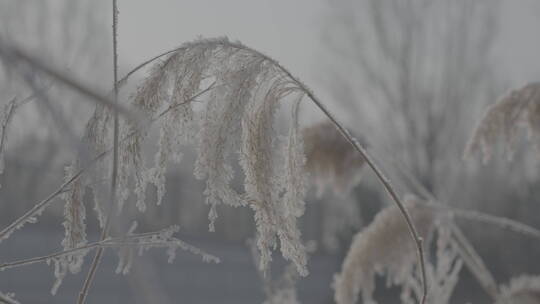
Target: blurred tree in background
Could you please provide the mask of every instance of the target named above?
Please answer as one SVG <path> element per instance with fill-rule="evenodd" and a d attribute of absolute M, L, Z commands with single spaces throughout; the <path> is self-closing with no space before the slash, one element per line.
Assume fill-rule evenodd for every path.
<path fill-rule="evenodd" d="M 501 1 L 471 1 L 421 0 L 391 1 L 363 0 L 331 1 L 322 35 L 329 60 L 322 73 L 323 81 L 331 95 L 343 110 L 343 115 L 360 134 L 370 134 L 368 141 L 376 157 L 392 162 L 381 162 L 402 192 L 418 192 L 415 183 L 432 193 L 442 202 L 453 206 L 506 216 L 534 225 L 539 223 L 535 216 L 540 210 L 536 201 L 538 184 L 537 165 L 529 153 L 519 150 L 511 163 L 502 157 L 484 166 L 462 159 L 463 151 L 469 137 L 487 105 L 495 102 L 507 89 L 508 75 L 498 67 L 494 52 L 501 16 Z M 521 237 L 496 229 L 478 229 L 478 223 L 462 223 L 482 254 L 496 273 L 513 274 L 531 270 L 529 261 L 539 250 L 538 246 Z M 501 237 L 507 238 L 513 248 L 527 248 L 527 254 L 520 250 L 497 250 Z M 357 197 L 358 204 L 364 204 L 365 198 Z"/>

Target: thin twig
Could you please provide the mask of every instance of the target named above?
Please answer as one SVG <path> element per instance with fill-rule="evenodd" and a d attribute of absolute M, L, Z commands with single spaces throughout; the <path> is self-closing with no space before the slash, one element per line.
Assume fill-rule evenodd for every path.
<path fill-rule="evenodd" d="M 185 103 L 193 101 L 193 100 L 207 92 L 215 88 L 216 81 L 215 81 L 212 83 L 205 89 L 196 94 L 187 100 L 184 101 L 180 103 L 176 103 L 172 104 L 164 110 L 158 115 L 156 119 L 159 119 L 170 111 Z"/>
<path fill-rule="evenodd" d="M 29 265 L 41 262 L 45 262 L 53 258 L 71 254 L 78 251 L 93 249 L 97 247 L 119 247 L 136 244 L 136 245 L 140 245 L 143 243 L 135 242 L 125 242 L 143 238 L 147 238 L 153 235 L 159 235 L 161 231 L 156 232 L 132 235 L 129 235 L 122 238 L 107 239 L 98 241 L 81 246 L 57 252 L 44 256 L 37 257 L 26 259 L 0 264 L 0 271 L 16 267 Z"/>
<path fill-rule="evenodd" d="M 71 77 L 61 72 L 20 49 L 12 46 L 6 46 L 0 39 L 0 55 L 8 59 L 11 63 L 14 60 L 18 60 L 26 63 L 40 71 L 45 73 L 72 88 L 82 94 L 90 98 L 96 102 L 119 112 L 130 120 L 135 122 L 143 120 L 141 115 L 127 108 L 120 104 L 115 104 L 113 100 L 103 95 L 97 93 L 92 89 L 76 81 Z"/>

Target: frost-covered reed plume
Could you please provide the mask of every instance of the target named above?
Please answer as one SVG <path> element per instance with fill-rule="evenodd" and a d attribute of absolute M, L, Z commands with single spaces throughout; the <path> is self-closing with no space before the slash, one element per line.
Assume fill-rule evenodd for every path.
<path fill-rule="evenodd" d="M 511 159 L 513 155 L 515 145 L 518 138 L 518 131 L 522 128 L 527 129 L 529 142 L 534 145 L 538 153 L 540 153 L 540 83 L 530 83 L 520 89 L 511 91 L 508 95 L 504 97 L 499 101 L 488 108 L 468 143 L 465 152 L 465 156 L 469 156 L 476 152 L 481 152 L 484 163 L 490 160 L 493 154 L 493 147 L 502 139 L 504 143 L 508 157 Z"/>
<path fill-rule="evenodd" d="M 501 287 L 501 292 L 500 297 L 495 304 L 536 304 L 540 303 L 540 276 L 532 276 L 524 275 L 517 277 L 511 279 L 508 285 Z"/>
<path fill-rule="evenodd" d="M 332 186 L 334 193 L 342 196 L 350 192 L 351 189 L 358 184 L 361 176 L 362 170 L 365 164 L 365 160 L 343 137 L 330 121 L 324 121 L 303 129 L 302 133 L 304 137 L 306 158 L 307 157 L 306 167 L 311 176 L 315 181 L 318 193 L 321 196 L 327 186 Z"/>
<path fill-rule="evenodd" d="M 417 267 L 413 244 L 409 240 L 410 236 L 397 208 L 390 206 L 379 212 L 370 225 L 356 235 L 343 263 L 341 272 L 335 276 L 333 286 L 335 290 L 334 300 L 339 304 L 356 304 L 360 293 L 361 293 L 363 303 L 374 303 L 373 294 L 375 287 L 375 278 L 377 274 L 386 276 L 389 285 L 405 285 Z M 428 237 L 432 232 L 435 220 L 434 211 L 422 204 L 415 198 L 407 196 L 405 203 L 421 236 Z"/>
<path fill-rule="evenodd" d="M 138 89 L 132 100 L 132 106 L 147 115 L 159 129 L 158 151 L 155 155 L 153 165 L 147 164 L 143 156 L 142 147 L 149 134 L 147 129 L 125 122 L 121 125 L 121 155 L 119 165 L 119 210 L 127 197 L 130 177 L 134 179 L 137 205 L 141 211 L 145 210 L 147 185 L 152 184 L 157 190 L 157 203 L 161 203 L 165 190 L 165 175 L 168 162 L 181 160 L 180 146 L 184 144 L 195 144 L 198 153 L 194 173 L 197 178 L 206 182 L 206 202 L 210 207 L 209 217 L 211 231 L 217 216 L 217 206 L 221 204 L 235 207 L 248 206 L 253 209 L 257 230 L 257 244 L 261 253 L 260 268 L 265 270 L 271 260 L 272 250 L 279 247 L 284 258 L 293 262 L 301 275 L 307 275 L 306 254 L 296 222 L 304 211 L 304 197 L 306 190 L 305 158 L 302 135 L 298 127 L 298 109 L 300 102 L 305 95 L 328 117 L 351 146 L 366 160 L 399 208 L 413 237 L 422 269 L 424 265 L 421 241 L 407 212 L 388 180 L 369 158 L 364 149 L 334 117 L 310 90 L 275 60 L 247 46 L 222 39 L 205 39 L 185 44 L 173 51 L 168 52 L 169 56 L 155 66 L 149 76 Z M 280 137 L 274 124 L 278 107 L 284 107 L 287 100 L 293 103 L 290 107 L 291 122 L 285 136 Z M 243 171 L 243 191 L 232 187 L 231 182 L 238 176 L 234 171 L 236 159 Z"/>
<path fill-rule="evenodd" d="M 120 131 L 119 188 L 118 209 L 121 210 L 130 193 L 130 179 L 134 181 L 138 210 L 145 211 L 147 199 L 146 194 L 148 185 L 153 185 L 157 191 L 156 203 L 160 204 L 165 193 L 165 176 L 169 162 L 180 162 L 183 145 L 195 144 L 198 154 L 194 171 L 195 176 L 206 182 L 205 197 L 209 207 L 210 229 L 213 230 L 219 204 L 236 207 L 247 206 L 252 207 L 257 227 L 257 244 L 261 252 L 260 267 L 265 270 L 271 258 L 271 252 L 278 244 L 284 257 L 294 263 L 300 274 L 307 275 L 305 250 L 295 220 L 304 213 L 304 195 L 306 190 L 305 161 L 302 139 L 298 126 L 298 109 L 300 101 L 306 92 L 272 60 L 240 44 L 223 39 L 207 39 L 185 44 L 153 67 L 149 75 L 139 87 L 131 100 L 132 106 L 146 115 L 159 130 L 158 149 L 151 164 L 146 161 L 142 151 L 144 144 L 150 142 L 149 128 L 122 120 Z M 87 129 L 88 139 L 96 154 L 103 151 L 110 133 L 106 126 L 110 115 L 102 108 L 97 110 Z M 285 137 L 280 137 L 274 124 L 277 108 L 290 106 L 291 123 Z M 236 175 L 233 168 L 238 164 L 242 167 L 244 178 L 244 189 L 240 190 L 231 185 Z M 96 209 L 100 214 L 102 209 L 98 204 Z M 292 104 L 284 104 L 288 99 Z"/>

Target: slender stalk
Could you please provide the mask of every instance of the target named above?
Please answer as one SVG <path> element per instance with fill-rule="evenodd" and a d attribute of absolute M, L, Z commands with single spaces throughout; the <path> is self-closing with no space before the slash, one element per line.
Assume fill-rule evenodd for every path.
<path fill-rule="evenodd" d="M 110 229 L 112 212 L 116 197 L 118 168 L 119 126 L 119 118 L 118 111 L 114 110 L 114 115 L 113 142 L 113 155 L 110 192 L 109 207 L 105 224 L 101 236 L 101 240 L 106 239 Z M 112 24 L 113 52 L 113 66 L 114 100 L 114 104 L 118 106 L 118 64 L 117 41 L 118 11 L 117 4 L 117 0 L 112 0 L 112 10 L 113 20 Z M 91 265 L 90 270 L 80 293 L 79 292 L 78 304 L 82 304 L 85 303 L 88 291 L 93 281 L 97 269 L 102 258 L 104 249 L 103 247 L 99 247 Z"/>

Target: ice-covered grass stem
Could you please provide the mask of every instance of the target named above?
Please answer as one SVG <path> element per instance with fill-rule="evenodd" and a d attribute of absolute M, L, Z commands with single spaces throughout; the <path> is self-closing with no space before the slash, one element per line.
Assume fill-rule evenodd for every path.
<path fill-rule="evenodd" d="M 113 208 L 116 201 L 118 170 L 119 144 L 119 116 L 118 111 L 114 111 L 113 140 L 113 154 L 110 191 L 109 198 L 109 204 L 104 226 L 100 237 L 101 240 L 106 239 L 109 233 Z M 118 53 L 117 41 L 118 35 L 117 31 L 118 27 L 118 13 L 117 0 L 112 0 L 112 16 L 113 66 L 113 70 L 114 104 L 118 104 L 119 87 L 118 82 Z M 77 304 L 81 304 L 85 303 L 87 294 L 90 287 L 95 276 L 96 271 L 102 258 L 104 247 L 99 247 L 95 255 L 84 283 L 79 295 Z"/>

